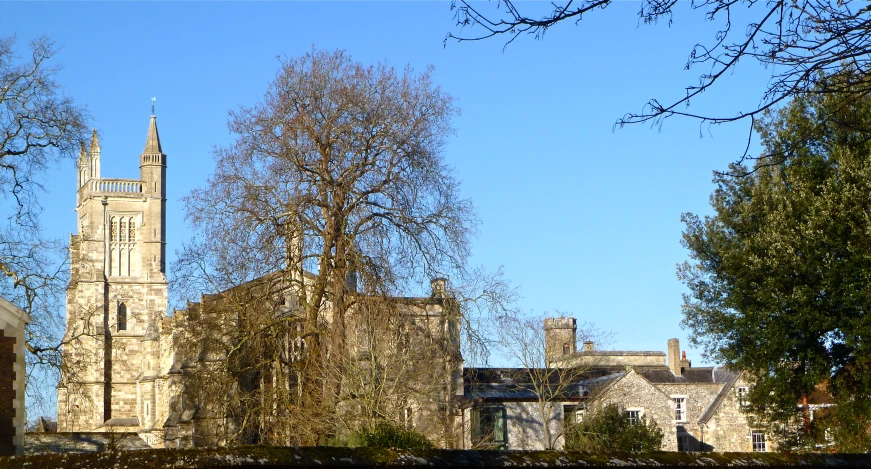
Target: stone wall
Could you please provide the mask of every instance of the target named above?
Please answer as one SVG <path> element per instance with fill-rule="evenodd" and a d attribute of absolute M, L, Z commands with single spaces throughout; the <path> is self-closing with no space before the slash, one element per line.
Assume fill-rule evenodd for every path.
<path fill-rule="evenodd" d="M 563 441 L 561 437 L 562 425 L 562 404 L 558 402 L 547 403 L 543 410 L 538 402 L 510 402 L 505 404 L 508 436 L 507 441 L 509 450 L 548 450 L 548 441 L 543 424 L 544 414 L 549 414 L 547 420 L 550 433 L 550 438 L 554 443 L 554 449 L 562 449 Z"/>
<path fill-rule="evenodd" d="M 24 382 L 25 378 L 25 345 L 24 332 L 26 324 L 30 321 L 30 317 L 23 311 L 5 299 L 0 298 L 0 455 L 22 454 L 24 442 L 25 406 Z"/>
<path fill-rule="evenodd" d="M 674 423 L 674 404 L 670 397 L 634 371 L 630 370 L 626 375 L 616 381 L 605 389 L 601 395 L 594 398 L 593 409 L 600 408 L 611 403 L 615 403 L 626 410 L 640 410 L 646 418 L 654 420 L 663 432 L 663 438 L 662 451 L 677 451 L 677 440 Z"/>
<path fill-rule="evenodd" d="M 152 449 L 137 433 L 87 432 L 61 432 L 59 433 L 27 433 L 25 439 L 24 454 L 30 455 L 64 453 L 87 453 L 120 450 L 128 451 L 135 450 Z"/>
<path fill-rule="evenodd" d="M 713 415 L 700 429 L 702 433 L 701 438 L 704 443 L 713 447 L 714 451 L 738 451 L 749 452 L 753 450 L 750 432 L 753 428 L 747 415 L 738 399 L 736 388 L 740 386 L 750 386 L 746 382 L 739 380 L 729 389 L 717 410 Z M 768 450 L 773 452 L 774 448 L 769 438 Z"/>

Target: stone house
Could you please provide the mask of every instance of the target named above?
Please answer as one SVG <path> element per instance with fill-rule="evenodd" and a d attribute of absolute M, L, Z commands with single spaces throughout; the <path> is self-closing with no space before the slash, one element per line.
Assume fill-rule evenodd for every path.
<path fill-rule="evenodd" d="M 517 450 L 559 448 L 563 446 L 562 431 L 569 424 L 593 413 L 599 408 L 614 403 L 623 409 L 628 419 L 646 418 L 654 420 L 664 434 L 662 449 L 668 451 L 768 451 L 770 441 L 764 430 L 753 427 L 751 417 L 744 410 L 741 402 L 749 387 L 741 374 L 721 367 L 692 367 L 685 355 L 680 356 L 678 339 L 668 340 L 668 354 L 657 351 L 599 351 L 589 341 L 581 351 L 575 351 L 574 318 L 554 318 L 545 321 L 544 330 L 550 370 L 467 368 L 464 374 L 465 388 L 463 410 L 464 445 L 468 448 L 487 447 Z M 542 398 L 527 386 L 528 376 L 536 372 L 555 376 L 555 369 L 578 369 L 571 386 L 562 386 L 568 391 L 554 395 L 548 412 L 534 412 Z"/>

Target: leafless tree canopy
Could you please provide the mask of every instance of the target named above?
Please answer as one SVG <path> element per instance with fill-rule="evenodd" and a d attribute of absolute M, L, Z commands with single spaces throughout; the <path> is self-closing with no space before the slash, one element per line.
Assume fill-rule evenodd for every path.
<path fill-rule="evenodd" d="M 570 366 L 561 366 L 554 360 L 553 351 L 548 349 L 548 343 L 543 325 L 547 315 L 526 317 L 506 316 L 495 318 L 499 347 L 503 354 L 516 368 L 518 376 L 513 378 L 517 388 L 534 396 L 532 407 L 535 421 L 549 422 L 553 417 L 556 408 L 565 402 L 578 401 L 578 385 L 584 379 L 590 377 L 596 363 L 580 363 Z M 611 339 L 612 334 L 602 330 L 594 324 L 589 322 L 581 324 L 577 330 L 573 350 L 583 350 L 578 346 L 589 340 L 595 342 L 601 346 Z M 564 436 L 561 431 L 556 431 L 546 424 L 542 428 L 540 444 L 547 449 L 557 449 L 558 440 Z"/>
<path fill-rule="evenodd" d="M 26 55 L 22 57 L 16 55 L 16 37 L 0 38 L 0 201 L 0 294 L 27 311 L 33 317 L 26 334 L 30 372 L 33 364 L 46 364 L 59 367 L 59 345 L 63 330 L 63 298 L 67 275 L 64 269 L 65 250 L 61 243 L 45 239 L 40 229 L 38 196 L 41 190 L 40 176 L 46 168 L 74 155 L 84 134 L 87 112 L 64 95 L 54 78 L 58 68 L 50 63 L 55 51 L 50 39 L 41 38 L 32 42 Z M 30 386 L 28 390 L 37 390 L 39 386 Z"/>
<path fill-rule="evenodd" d="M 866 94 L 871 88 L 871 7 L 868 2 L 847 0 L 692 0 L 693 8 L 702 10 L 716 33 L 712 42 L 698 42 L 690 52 L 686 67 L 701 66 L 706 70 L 700 74 L 698 83 L 686 87 L 685 96 L 675 101 L 660 102 L 657 98 L 650 100 L 639 113 L 628 113 L 616 121 L 616 126 L 649 122 L 654 125 L 661 125 L 664 119 L 674 116 L 684 116 L 715 124 L 743 120 L 753 120 L 766 110 L 793 96 L 809 93 L 839 93 L 845 91 Z M 581 20 L 610 5 L 612 0 L 588 0 L 551 3 L 551 8 L 539 14 L 529 12 L 538 6 L 508 0 L 479 4 L 461 0 L 452 5 L 460 32 L 448 34 L 447 38 L 459 41 L 481 40 L 499 36 L 505 37 L 507 45 L 522 35 L 529 34 L 540 40 L 549 28 L 564 21 L 579 24 Z M 755 109 L 718 115 L 696 114 L 689 109 L 690 102 L 734 70 L 740 59 L 751 59 L 771 68 L 772 76 Z M 664 20 L 670 25 L 677 0 L 642 0 L 638 15 L 641 22 L 648 24 Z M 858 71 L 856 83 L 841 87 L 817 87 L 820 77 L 837 72 L 844 67 L 849 67 Z M 749 14 L 752 18 L 748 26 L 733 28 L 733 22 L 740 10 L 741 16 Z"/>
<path fill-rule="evenodd" d="M 234 145 L 216 150 L 214 176 L 187 198 L 187 217 L 198 234 L 180 253 L 174 287 L 195 301 L 201 292 L 218 293 L 261 278 L 278 284 L 281 298 L 265 295 L 222 319 L 237 318 L 241 327 L 230 327 L 231 337 L 223 334 L 213 342 L 222 346 L 271 341 L 282 335 L 305 339 L 305 352 L 299 362 L 287 359 L 289 349 L 257 355 L 264 360 L 286 360 L 290 375 L 299 372 L 297 414 L 297 433 L 310 431 L 301 441 L 317 442 L 337 429 L 335 408 L 346 395 L 369 396 L 361 418 L 370 420 L 403 401 L 402 394 L 411 391 L 396 379 L 396 370 L 416 371 L 407 359 L 413 348 L 399 354 L 389 335 L 404 331 L 401 318 L 420 306 L 399 308 L 396 295 L 419 291 L 433 278 L 447 277 L 480 290 L 466 304 L 495 304 L 491 297 L 505 290 L 503 283 L 483 281 L 466 264 L 477 221 L 470 201 L 460 195 L 456 178 L 442 156 L 443 147 L 453 131 L 451 121 L 458 111 L 452 98 L 431 81 L 432 71 L 399 70 L 383 64 L 368 66 L 355 62 L 344 52 L 313 51 L 301 57 L 284 60 L 261 103 L 231 113 L 229 128 L 237 136 Z M 383 324 L 379 341 L 387 351 L 362 361 L 348 353 L 360 347 L 352 342 L 377 330 Z M 377 383 L 354 378 L 368 374 L 374 379 L 384 368 L 378 360 L 391 364 L 393 378 L 379 377 Z M 257 310 L 259 304 L 269 304 L 260 320 L 246 322 L 241 319 Z M 269 349 L 264 346 L 244 349 L 247 355 Z M 277 336 L 267 328 L 286 331 Z"/>

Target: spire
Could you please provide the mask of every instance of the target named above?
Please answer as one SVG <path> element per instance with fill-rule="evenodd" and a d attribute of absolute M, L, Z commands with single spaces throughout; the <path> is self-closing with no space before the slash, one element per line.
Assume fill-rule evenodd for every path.
<path fill-rule="evenodd" d="M 156 119 L 155 115 L 151 115 L 149 128 L 145 148 L 143 154 L 162 154 L 161 144 L 160 143 L 158 131 L 156 123 Z"/>
<path fill-rule="evenodd" d="M 100 151 L 100 147 L 98 135 L 96 129 L 93 129 L 92 138 L 91 136 L 89 152 L 92 154 L 101 152 Z"/>
<path fill-rule="evenodd" d="M 88 157 L 87 150 L 86 152 L 85 142 L 82 140 L 80 143 L 79 159 L 78 162 L 79 167 L 83 167 L 87 165 Z"/>

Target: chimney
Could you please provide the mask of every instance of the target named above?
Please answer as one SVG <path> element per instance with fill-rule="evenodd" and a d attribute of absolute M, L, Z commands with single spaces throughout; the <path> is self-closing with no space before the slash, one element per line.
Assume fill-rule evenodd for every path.
<path fill-rule="evenodd" d="M 681 359 L 680 364 L 681 374 L 683 374 L 684 370 L 690 368 L 691 368 L 691 363 L 686 357 L 686 352 L 682 351 Z"/>
<path fill-rule="evenodd" d="M 676 376 L 680 376 L 681 374 L 680 361 L 679 357 L 680 349 L 679 339 L 675 338 L 668 339 L 667 350 L 667 354 L 668 366 L 671 372 Z"/>
<path fill-rule="evenodd" d="M 583 342 L 584 350 L 585 351 L 594 351 L 594 342 L 589 340 Z"/>

